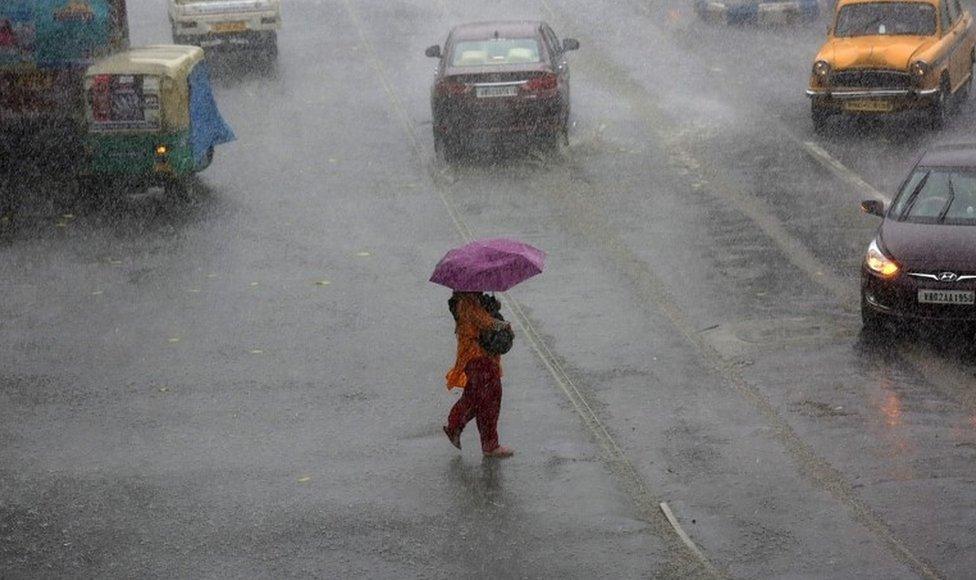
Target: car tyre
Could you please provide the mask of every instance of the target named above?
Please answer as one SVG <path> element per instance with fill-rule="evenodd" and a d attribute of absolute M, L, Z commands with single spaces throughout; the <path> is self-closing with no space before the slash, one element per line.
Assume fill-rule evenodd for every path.
<path fill-rule="evenodd" d="M 442 132 L 434 130 L 435 153 L 446 163 L 451 164 L 455 163 L 460 159 L 462 151 L 460 143 L 455 139 L 450 138 Z"/>
<path fill-rule="evenodd" d="M 876 311 L 867 304 L 862 297 L 861 306 L 862 332 L 875 337 L 883 337 L 890 335 L 890 322 L 889 317 Z"/>

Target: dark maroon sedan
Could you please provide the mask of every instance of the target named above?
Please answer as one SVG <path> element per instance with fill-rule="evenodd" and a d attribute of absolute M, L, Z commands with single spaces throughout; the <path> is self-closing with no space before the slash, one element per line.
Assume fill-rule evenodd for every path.
<path fill-rule="evenodd" d="M 437 45 L 428 48 L 425 55 L 440 59 L 431 96 L 435 147 L 452 157 L 472 134 L 526 134 L 544 137 L 552 143 L 567 136 L 570 107 L 570 75 L 565 52 L 578 49 L 578 41 L 568 38 L 560 40 L 547 23 L 536 21 L 502 21 L 473 23 L 457 26 L 450 33 L 443 49 Z"/>
<path fill-rule="evenodd" d="M 942 146 L 931 149 L 920 157 L 889 208 L 877 200 L 861 202 L 864 212 L 882 216 L 883 220 L 876 236 L 869 246 L 862 270 L 862 318 L 866 329 L 881 330 L 886 319 L 976 321 L 976 144 Z"/>

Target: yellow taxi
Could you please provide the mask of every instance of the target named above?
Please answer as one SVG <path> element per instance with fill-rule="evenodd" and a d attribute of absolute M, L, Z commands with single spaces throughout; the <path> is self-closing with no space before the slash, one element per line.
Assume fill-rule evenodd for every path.
<path fill-rule="evenodd" d="M 976 32 L 971 14 L 961 7 L 959 0 L 838 0 L 827 40 L 815 57 L 807 95 L 811 98 L 814 129 L 822 131 L 831 115 L 841 113 L 866 114 L 884 114 L 913 109 L 926 110 L 934 127 L 941 127 L 949 114 L 953 100 L 960 101 L 967 99 L 972 81 Z"/>

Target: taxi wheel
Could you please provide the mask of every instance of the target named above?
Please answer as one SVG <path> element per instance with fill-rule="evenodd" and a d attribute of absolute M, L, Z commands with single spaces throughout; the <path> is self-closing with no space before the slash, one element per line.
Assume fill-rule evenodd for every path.
<path fill-rule="evenodd" d="M 971 55 L 971 63 L 969 73 L 969 78 L 964 85 L 960 88 L 957 102 L 961 104 L 967 101 L 970 96 L 973 83 L 974 67 L 974 61 L 976 61 L 976 56 Z"/>
<path fill-rule="evenodd" d="M 830 112 L 815 104 L 811 108 L 811 118 L 814 130 L 816 134 L 821 135 L 825 133 L 827 128 L 827 123 L 830 116 Z"/>
<path fill-rule="evenodd" d="M 950 107 L 949 98 L 949 84 L 944 76 L 940 88 L 935 101 L 931 106 L 929 114 L 930 127 L 935 130 L 942 129 L 946 124 L 948 119 Z"/>

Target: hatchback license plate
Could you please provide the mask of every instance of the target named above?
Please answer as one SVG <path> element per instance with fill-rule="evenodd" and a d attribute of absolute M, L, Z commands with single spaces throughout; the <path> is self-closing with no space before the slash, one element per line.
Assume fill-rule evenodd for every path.
<path fill-rule="evenodd" d="M 969 305 L 976 305 L 976 292 L 972 291 L 950 290 L 927 290 L 923 289 L 918 291 L 918 302 L 925 304 Z"/>
<path fill-rule="evenodd" d="M 481 98 L 510 97 L 518 96 L 518 85 L 505 85 L 501 86 L 476 86 L 476 97 Z"/>
<path fill-rule="evenodd" d="M 844 109 L 848 111 L 863 112 L 889 112 L 893 110 L 893 104 L 889 101 L 873 99 L 867 99 L 863 100 L 855 100 L 847 101 L 844 105 Z"/>

